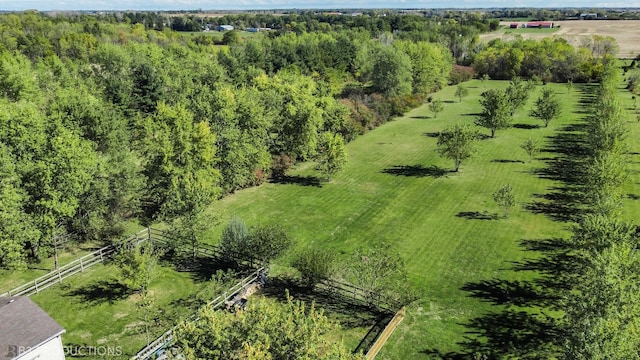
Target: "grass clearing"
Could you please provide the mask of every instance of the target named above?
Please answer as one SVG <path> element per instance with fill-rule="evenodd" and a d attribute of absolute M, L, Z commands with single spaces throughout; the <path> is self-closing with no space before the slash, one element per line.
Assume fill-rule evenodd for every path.
<path fill-rule="evenodd" d="M 559 29 L 558 27 L 552 28 L 514 28 L 505 27 L 496 31 L 506 35 L 512 34 L 516 35 L 517 34 L 545 34 L 545 35 L 557 33 Z"/>
<path fill-rule="evenodd" d="M 453 163 L 439 157 L 435 151 L 438 132 L 454 122 L 472 122 L 480 109 L 479 94 L 490 87 L 505 88 L 509 82 L 476 80 L 464 84 L 471 92 L 460 104 L 454 96 L 455 87 L 447 87 L 433 97 L 445 101 L 444 111 L 434 118 L 425 105 L 349 143 L 349 164 L 329 183 L 317 183 L 313 163 L 302 163 L 291 172 L 288 184 L 269 184 L 240 191 L 216 203 L 211 211 L 222 216 L 222 224 L 212 230 L 207 238 L 218 239 L 222 228 L 230 216 L 239 215 L 249 224 L 277 222 L 283 224 L 301 245 L 314 244 L 339 250 L 346 261 L 354 249 L 383 242 L 392 243 L 406 261 L 411 280 L 425 292 L 425 296 L 408 310 L 407 317 L 379 356 L 384 359 L 428 358 L 424 350 L 456 351 L 465 329 L 462 323 L 488 310 L 490 306 L 471 298 L 461 289 L 465 284 L 499 276 L 516 279 L 529 275 L 509 271 L 509 263 L 531 255 L 518 246 L 521 239 L 549 238 L 568 234 L 567 224 L 557 223 L 543 214 L 534 214 L 524 208 L 557 183 L 533 174 L 546 164 L 538 159 L 529 164 L 527 154 L 518 146 L 530 136 L 543 142 L 559 128 L 576 120 L 577 116 L 573 111 L 579 95 L 578 89 L 569 93 L 564 84 L 551 84 L 565 105 L 563 115 L 547 128 L 537 128 L 541 124 L 528 116 L 529 109 L 541 86 L 535 88 L 527 105 L 516 114 L 513 128 L 498 132 L 496 138 L 481 141 L 476 156 L 463 164 L 459 173 L 450 173 Z M 490 195 L 502 185 L 508 183 L 515 189 L 517 205 L 508 219 L 500 218 L 500 210 Z M 537 158 L 550 156 L 543 151 Z"/>
<path fill-rule="evenodd" d="M 121 347 L 122 353 L 128 357 L 133 355 L 148 343 L 144 329 L 142 311 L 139 305 L 141 299 L 139 294 L 132 294 L 117 282 L 118 268 L 113 262 L 94 266 L 82 273 L 65 280 L 62 284 L 32 296 L 33 300 L 66 329 L 63 339 L 64 346 L 101 346 Z M 157 268 L 155 277 L 150 286 L 149 293 L 154 300 L 158 321 L 150 327 L 151 341 L 174 325 L 180 320 L 194 314 L 201 299 L 213 298 L 209 288 L 210 282 L 205 282 L 206 274 L 188 271 L 179 271 L 170 263 L 163 260 Z"/>

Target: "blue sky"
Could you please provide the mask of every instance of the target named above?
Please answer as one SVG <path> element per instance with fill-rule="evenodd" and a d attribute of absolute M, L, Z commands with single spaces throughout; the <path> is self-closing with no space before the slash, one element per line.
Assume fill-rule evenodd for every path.
<path fill-rule="evenodd" d="M 51 10 L 183 10 L 201 9 L 206 10 L 298 8 L 440 8 L 447 7 L 470 8 L 508 7 L 640 7 L 640 0 L 630 0 L 626 1 L 614 0 L 589 0 L 585 1 L 575 0 L 461 0 L 457 1 L 437 0 L 354 0 L 347 1 L 333 0 L 324 1 L 314 0 L 308 1 L 294 0 L 155 0 L 0 0 L 0 10 L 14 10 L 37 9 L 42 11 Z"/>

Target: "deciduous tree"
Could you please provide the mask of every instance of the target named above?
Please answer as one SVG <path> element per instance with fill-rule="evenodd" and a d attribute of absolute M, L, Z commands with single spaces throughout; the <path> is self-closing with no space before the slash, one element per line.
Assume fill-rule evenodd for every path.
<path fill-rule="evenodd" d="M 468 159 L 472 156 L 476 149 L 475 145 L 478 137 L 477 131 L 466 125 L 457 124 L 440 133 L 437 145 L 438 146 L 437 150 L 440 156 L 450 159 L 454 161 L 454 171 L 457 172 L 462 162 Z"/>
<path fill-rule="evenodd" d="M 436 100 L 438 99 L 434 100 L 429 104 L 429 110 L 433 112 L 434 116 L 434 118 L 437 118 L 438 113 L 440 113 L 444 108 L 443 102 L 440 100 Z"/>
<path fill-rule="evenodd" d="M 504 212 L 504 217 L 507 218 L 510 210 L 515 204 L 515 197 L 512 190 L 511 185 L 507 184 L 500 187 L 497 191 L 492 194 L 493 199 L 499 206 L 503 208 Z"/>
<path fill-rule="evenodd" d="M 539 153 L 540 149 L 540 147 L 537 140 L 530 138 L 528 138 L 525 142 L 520 145 L 520 146 L 529 156 L 529 161 L 531 162 L 535 156 Z"/>
<path fill-rule="evenodd" d="M 540 96 L 536 99 L 534 107 L 531 112 L 531 116 L 535 117 L 539 119 L 544 122 L 545 127 L 548 127 L 549 122 L 559 116 L 561 112 L 561 105 L 559 100 L 551 88 L 543 88 Z"/>
<path fill-rule="evenodd" d="M 475 120 L 476 125 L 487 128 L 491 131 L 491 138 L 495 137 L 496 131 L 508 128 L 512 122 L 511 107 L 507 94 L 503 91 L 491 89 L 482 93 L 481 96 L 480 102 L 483 107 L 481 114 Z"/>
<path fill-rule="evenodd" d="M 458 97 L 460 103 L 461 101 L 462 103 L 462 99 L 467 96 L 469 95 L 469 89 L 460 84 L 456 88 L 455 96 Z"/>
<path fill-rule="evenodd" d="M 287 295 L 286 303 L 278 303 L 263 297 L 251 297 L 245 310 L 234 313 L 219 311 L 206 307 L 200 311 L 196 320 L 188 320 L 179 324 L 176 333 L 176 349 L 187 359 L 265 359 L 278 360 L 301 359 L 325 359 L 348 360 L 362 359 L 362 355 L 349 352 L 340 341 L 328 337 L 339 328 L 337 324 L 333 323 L 313 305 L 309 306 L 298 300 L 294 300 Z"/>
<path fill-rule="evenodd" d="M 318 169 L 327 176 L 327 181 L 331 181 L 331 176 L 341 170 L 347 164 L 347 151 L 342 136 L 339 134 L 335 134 L 328 132 L 324 132 L 320 146 L 317 152 Z"/>

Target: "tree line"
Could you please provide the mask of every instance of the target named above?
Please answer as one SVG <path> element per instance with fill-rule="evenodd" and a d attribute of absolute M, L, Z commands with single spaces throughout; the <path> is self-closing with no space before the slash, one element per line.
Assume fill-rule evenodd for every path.
<path fill-rule="evenodd" d="M 344 165 L 346 154 L 343 143 L 422 103 L 425 96 L 447 84 L 453 58 L 445 45 L 421 40 L 396 39 L 390 34 L 375 36 L 358 29 L 346 29 L 329 33 L 287 33 L 241 41 L 224 47 L 204 43 L 169 30 L 149 30 L 142 24 L 128 24 L 89 17 L 51 17 L 32 12 L 0 15 L 0 187 L 2 194 L 0 267 L 21 268 L 77 241 L 113 239 L 122 233 L 125 221 L 153 222 L 161 219 L 186 228 L 181 234 L 194 233 L 202 216 L 202 210 L 213 200 L 238 189 L 263 183 L 271 176 L 282 176 L 295 161 L 316 160 L 327 180 Z"/>
<path fill-rule="evenodd" d="M 472 61 L 474 69 L 480 74 L 486 74 L 493 79 L 508 80 L 516 76 L 528 79 L 535 79 L 545 82 L 594 82 L 599 80 L 603 75 L 608 64 L 615 61 L 618 48 L 614 38 L 594 35 L 590 40 L 586 41 L 576 48 L 561 38 L 546 38 L 540 41 L 518 39 L 505 41 L 500 39 L 491 40 L 486 47 L 475 54 Z"/>

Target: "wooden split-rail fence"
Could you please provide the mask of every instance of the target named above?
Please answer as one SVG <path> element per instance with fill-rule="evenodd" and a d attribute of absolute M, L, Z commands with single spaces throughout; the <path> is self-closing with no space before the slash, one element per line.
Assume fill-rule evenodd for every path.
<path fill-rule="evenodd" d="M 123 246 L 130 246 L 137 245 L 152 238 L 156 234 L 160 233 L 161 231 L 149 228 L 140 231 L 130 236 L 122 242 L 112 244 L 99 249 L 60 267 L 44 275 L 1 294 L 0 297 L 15 296 L 30 296 L 40 292 L 56 284 L 60 283 L 65 279 L 82 272 L 89 268 L 106 260 L 111 258 Z"/>
<path fill-rule="evenodd" d="M 177 326 L 174 326 L 147 345 L 131 358 L 131 360 L 145 360 L 154 358 L 160 360 L 168 358 L 164 352 L 167 347 L 171 345 L 174 339 L 174 333 Z M 214 309 L 218 309 L 225 305 L 229 300 L 233 299 L 252 284 L 258 281 L 261 273 L 266 273 L 269 271 L 264 268 L 260 268 L 251 274 L 229 288 L 221 295 L 210 301 L 207 305 Z M 191 319 L 197 319 L 194 314 Z"/>

